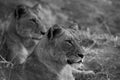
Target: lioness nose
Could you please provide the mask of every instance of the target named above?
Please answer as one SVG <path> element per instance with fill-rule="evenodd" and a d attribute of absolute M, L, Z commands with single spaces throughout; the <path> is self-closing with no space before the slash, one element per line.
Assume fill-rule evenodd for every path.
<path fill-rule="evenodd" d="M 85 56 L 82 54 L 78 54 L 79 57 L 83 58 Z"/>

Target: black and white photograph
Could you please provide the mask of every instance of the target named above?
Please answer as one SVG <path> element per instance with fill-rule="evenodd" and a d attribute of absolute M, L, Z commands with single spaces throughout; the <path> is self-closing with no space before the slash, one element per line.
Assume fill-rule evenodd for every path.
<path fill-rule="evenodd" d="M 0 80 L 120 80 L 120 0 L 0 0 Z"/>

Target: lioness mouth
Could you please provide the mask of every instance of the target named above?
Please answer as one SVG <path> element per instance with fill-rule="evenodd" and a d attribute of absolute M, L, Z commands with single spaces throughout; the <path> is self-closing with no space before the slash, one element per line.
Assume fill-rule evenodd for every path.
<path fill-rule="evenodd" d="M 81 59 L 76 61 L 68 59 L 67 62 L 67 63 L 71 65 L 77 63 L 82 63 L 82 60 Z"/>

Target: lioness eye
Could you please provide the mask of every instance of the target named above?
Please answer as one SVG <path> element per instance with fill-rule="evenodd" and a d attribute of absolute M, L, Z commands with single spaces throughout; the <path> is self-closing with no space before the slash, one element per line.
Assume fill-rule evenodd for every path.
<path fill-rule="evenodd" d="M 35 18 L 33 18 L 31 19 L 29 20 L 35 23 L 37 23 L 37 22 Z"/>
<path fill-rule="evenodd" d="M 69 39 L 65 40 L 66 41 L 62 44 L 64 52 L 65 51 L 72 51 L 74 49 L 74 45 L 72 41 L 70 40 L 72 39 L 67 40 Z"/>
<path fill-rule="evenodd" d="M 67 44 L 69 44 L 71 47 L 73 44 L 71 40 L 70 40 L 65 40 Z"/>

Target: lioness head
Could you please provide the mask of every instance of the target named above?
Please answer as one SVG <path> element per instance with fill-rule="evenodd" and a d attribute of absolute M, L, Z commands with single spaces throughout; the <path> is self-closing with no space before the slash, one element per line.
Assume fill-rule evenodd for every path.
<path fill-rule="evenodd" d="M 54 26 L 50 28 L 46 34 L 40 41 L 35 50 L 35 52 L 37 55 L 39 59 L 39 61 L 43 62 L 45 64 L 50 65 L 56 67 L 54 66 L 58 66 L 62 68 L 63 66 L 67 64 L 71 64 L 81 62 L 81 60 L 83 57 L 82 51 L 76 39 L 75 38 L 74 34 L 73 36 L 74 32 L 73 34 L 70 30 L 66 30 L 57 25 L 54 25 Z"/>
<path fill-rule="evenodd" d="M 45 27 L 40 20 L 40 19 L 37 18 L 37 16 L 32 9 L 22 5 L 18 5 L 16 9 L 14 15 L 16 20 L 17 26 L 16 24 L 17 33 L 23 37 L 38 37 L 38 35 L 44 34 L 46 29 L 45 28 Z"/>

